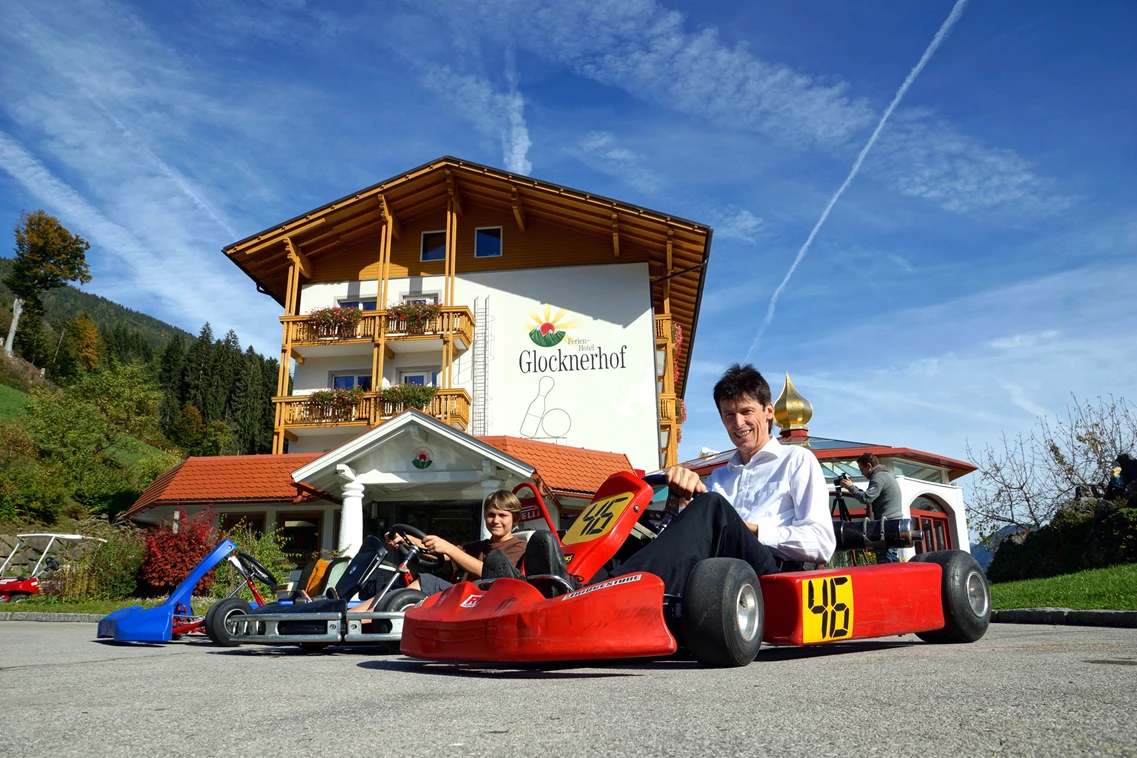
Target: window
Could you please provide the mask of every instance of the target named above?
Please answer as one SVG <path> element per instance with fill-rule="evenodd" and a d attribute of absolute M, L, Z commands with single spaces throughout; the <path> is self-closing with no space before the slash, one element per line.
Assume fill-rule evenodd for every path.
<path fill-rule="evenodd" d="M 403 303 L 416 303 L 437 304 L 440 296 L 436 293 L 418 293 L 416 294 L 404 294 L 401 299 Z"/>
<path fill-rule="evenodd" d="M 446 250 L 446 234 L 444 230 L 440 232 L 422 232 L 422 238 L 420 260 L 424 262 L 429 261 L 441 261 L 445 260 Z"/>
<path fill-rule="evenodd" d="M 439 371 L 431 369 L 409 369 L 399 371 L 399 382 L 402 384 L 407 384 L 419 386 L 438 386 L 438 377 Z"/>
<path fill-rule="evenodd" d="M 946 483 L 942 469 L 897 460 L 893 460 L 893 468 L 895 474 L 926 481 L 941 483 Z"/>
<path fill-rule="evenodd" d="M 502 227 L 493 227 L 491 228 L 480 228 L 475 230 L 475 258 L 494 257 L 498 257 L 502 255 Z"/>
<path fill-rule="evenodd" d="M 376 300 L 374 297 L 369 299 L 345 300 L 339 301 L 338 306 L 341 308 L 358 308 L 363 311 L 372 311 L 376 310 Z"/>
<path fill-rule="evenodd" d="M 357 387 L 369 392 L 371 388 L 371 377 L 369 373 L 364 374 L 359 372 L 341 373 L 336 372 L 331 375 L 331 385 L 332 389 L 342 389 L 349 390 Z"/>

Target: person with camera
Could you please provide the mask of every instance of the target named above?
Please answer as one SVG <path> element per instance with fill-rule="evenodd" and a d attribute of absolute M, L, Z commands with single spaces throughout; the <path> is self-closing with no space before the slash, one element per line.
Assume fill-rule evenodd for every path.
<path fill-rule="evenodd" d="M 869 451 L 859 457 L 857 461 L 860 471 L 868 480 L 868 487 L 864 490 L 854 485 L 848 475 L 844 474 L 836 480 L 836 485 L 845 488 L 855 498 L 866 506 L 866 518 L 871 520 L 876 519 L 897 519 L 903 517 L 901 494 L 894 476 L 883 467 L 876 456 Z M 876 552 L 877 563 L 898 563 L 899 559 L 895 548 Z"/>

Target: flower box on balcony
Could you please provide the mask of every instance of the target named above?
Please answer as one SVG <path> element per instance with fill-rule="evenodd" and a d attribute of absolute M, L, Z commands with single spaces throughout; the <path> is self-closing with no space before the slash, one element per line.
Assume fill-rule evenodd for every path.
<path fill-rule="evenodd" d="M 319 339 L 344 339 L 356 336 L 357 327 L 363 317 L 363 313 L 358 307 L 328 307 L 314 310 L 309 314 L 309 322 L 314 333 Z"/>
<path fill-rule="evenodd" d="M 353 420 L 358 416 L 357 410 L 359 405 L 364 398 L 365 392 L 361 387 L 350 389 L 329 389 L 316 391 L 309 395 L 306 404 L 307 417 L 312 421 L 348 421 Z"/>
<path fill-rule="evenodd" d="M 429 326 L 441 316 L 441 308 L 437 303 L 419 302 L 407 302 L 392 306 L 388 310 L 388 314 L 395 323 L 394 329 L 399 332 L 414 333 L 423 333 L 427 331 Z"/>

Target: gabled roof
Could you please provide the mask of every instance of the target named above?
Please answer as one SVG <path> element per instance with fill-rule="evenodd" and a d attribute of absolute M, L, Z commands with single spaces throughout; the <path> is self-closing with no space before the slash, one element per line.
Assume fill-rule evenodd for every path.
<path fill-rule="evenodd" d="M 521 213 L 526 217 L 598 237 L 618 236 L 623 246 L 646 253 L 652 282 L 669 281 L 672 317 L 683 329 L 688 347 L 679 354 L 681 386 L 686 386 L 687 358 L 693 346 L 712 235 L 710 227 L 677 216 L 449 156 L 445 156 L 282 222 L 223 248 L 224 253 L 256 282 L 258 289 L 284 305 L 288 265 L 286 239 L 299 246 L 313 265 L 358 241 L 376 235 L 388 213 L 399 223 L 445 209 L 452 191 L 466 201 L 510 214 Z M 652 288 L 656 313 L 662 313 L 663 286 Z"/>
<path fill-rule="evenodd" d="M 158 477 L 127 512 L 129 517 L 154 506 L 214 503 L 303 502 L 319 499 L 335 501 L 334 497 L 312 487 L 311 483 L 327 485 L 335 474 L 337 465 L 346 462 L 410 424 L 418 423 L 455 443 L 477 450 L 496 464 L 525 478 L 539 479 L 552 494 L 574 497 L 591 497 L 607 477 L 617 471 L 634 471 L 625 454 L 591 450 L 505 436 L 474 437 L 451 427 L 413 408 L 325 452 L 277 455 L 192 457 Z"/>
<path fill-rule="evenodd" d="M 618 471 L 634 471 L 627 456 L 620 453 L 604 452 L 506 436 L 484 436 L 479 439 L 533 466 L 543 482 L 554 494 L 590 498 L 610 475 Z"/>
<path fill-rule="evenodd" d="M 197 457 L 191 457 L 155 479 L 127 512 L 129 517 L 152 506 L 212 503 L 272 502 L 290 502 L 298 498 L 302 501 L 325 498 L 297 486 L 291 475 L 293 470 L 319 457 L 318 453 L 298 454 Z"/>

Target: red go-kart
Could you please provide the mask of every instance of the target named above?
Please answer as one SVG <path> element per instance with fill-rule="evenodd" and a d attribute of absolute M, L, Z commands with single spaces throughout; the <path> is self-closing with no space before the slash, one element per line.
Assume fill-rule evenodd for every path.
<path fill-rule="evenodd" d="M 698 563 L 688 578 L 682 596 L 665 595 L 663 580 L 646 572 L 627 574 L 575 590 L 554 575 L 464 582 L 426 599 L 406 613 L 401 644 L 404 655 L 431 660 L 506 662 L 547 662 L 667 656 L 683 646 L 701 663 L 711 666 L 743 666 L 754 660 L 762 643 L 798 646 L 914 633 L 927 642 L 972 642 L 983 636 L 990 620 L 990 596 L 985 574 L 969 553 L 955 550 L 923 553 L 910 562 L 783 573 L 758 578 L 749 563 L 729 558 L 711 558 Z M 654 494 L 651 486 L 628 472 L 612 474 L 561 540 L 571 574 L 590 577 L 613 557 L 639 522 Z"/>

